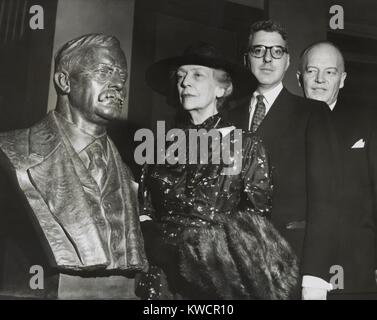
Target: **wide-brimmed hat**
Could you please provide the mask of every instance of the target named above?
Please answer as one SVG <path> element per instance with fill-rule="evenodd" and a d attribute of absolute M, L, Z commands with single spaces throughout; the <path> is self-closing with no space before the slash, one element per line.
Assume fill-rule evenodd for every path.
<path fill-rule="evenodd" d="M 231 77 L 233 85 L 233 92 L 229 99 L 237 99 L 253 92 L 256 87 L 256 80 L 249 70 L 239 65 L 224 57 L 218 49 L 208 43 L 202 42 L 198 42 L 186 48 L 181 56 L 177 56 L 160 60 L 149 67 L 146 73 L 146 81 L 151 88 L 162 95 L 169 96 L 171 88 L 171 72 L 183 65 L 199 65 L 226 71 Z"/>

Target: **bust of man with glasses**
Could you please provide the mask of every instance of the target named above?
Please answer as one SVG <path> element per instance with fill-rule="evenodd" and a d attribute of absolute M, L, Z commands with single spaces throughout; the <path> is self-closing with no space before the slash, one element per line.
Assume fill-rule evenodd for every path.
<path fill-rule="evenodd" d="M 244 62 L 246 66 L 258 80 L 258 87 L 246 99 L 239 101 L 229 115 L 229 120 L 240 128 L 251 130 L 261 137 L 270 155 L 270 160 L 273 167 L 274 192 L 273 197 L 272 222 L 291 245 L 299 258 L 302 258 L 302 271 L 306 276 L 302 285 L 313 288 L 310 295 L 303 298 L 316 298 L 316 287 L 332 288 L 329 283 L 331 263 L 329 259 L 333 256 L 333 229 L 336 222 L 336 202 L 335 191 L 339 182 L 338 175 L 335 169 L 336 155 L 335 151 L 336 145 L 335 135 L 332 128 L 330 114 L 326 104 L 293 95 L 284 87 L 282 82 L 290 63 L 287 31 L 273 20 L 255 22 L 251 27 Z M 295 298 L 300 298 L 299 289 Z"/>
<path fill-rule="evenodd" d="M 136 191 L 132 184 L 132 175 L 123 162 L 115 146 L 106 134 L 106 126 L 113 120 L 119 119 L 126 96 L 127 62 L 119 42 L 115 37 L 98 34 L 89 34 L 70 41 L 61 47 L 55 58 L 54 84 L 58 94 L 56 110 L 51 112 L 42 120 L 30 128 L 0 134 L 0 140 L 2 172 L 1 213 L 1 243 L 2 265 L 1 294 L 61 298 L 135 298 L 133 274 L 144 268 L 146 264 L 138 217 L 138 208 Z M 30 270 L 38 270 L 44 274 L 33 274 Z"/>

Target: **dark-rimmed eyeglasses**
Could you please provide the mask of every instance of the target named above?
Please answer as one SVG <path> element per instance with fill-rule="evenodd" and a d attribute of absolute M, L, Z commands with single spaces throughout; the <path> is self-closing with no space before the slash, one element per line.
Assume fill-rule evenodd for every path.
<path fill-rule="evenodd" d="M 283 57 L 284 53 L 288 53 L 288 49 L 282 46 L 273 46 L 255 45 L 257 46 L 252 46 L 249 51 L 249 52 L 252 56 L 257 58 L 261 58 L 265 56 L 267 52 L 267 50 L 271 50 L 270 51 L 271 56 L 275 59 L 280 59 Z"/>

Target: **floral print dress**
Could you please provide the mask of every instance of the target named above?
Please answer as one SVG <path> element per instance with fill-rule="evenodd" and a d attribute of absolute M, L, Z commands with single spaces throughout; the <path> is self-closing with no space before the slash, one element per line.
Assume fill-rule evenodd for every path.
<path fill-rule="evenodd" d="M 186 163 L 147 165 L 143 168 L 139 192 L 141 204 L 141 215 L 148 215 L 152 220 L 142 222 L 146 250 L 150 263 L 150 271 L 142 275 L 137 288 L 138 295 L 145 299 L 173 298 L 198 299 L 287 299 L 296 285 L 298 276 L 297 260 L 288 244 L 278 233 L 269 221 L 272 203 L 272 190 L 271 171 L 266 151 L 260 139 L 249 131 L 239 134 L 217 114 L 200 125 L 190 125 L 185 128 L 185 136 L 189 138 L 190 130 L 203 130 L 208 133 L 213 128 L 221 133 L 213 138 L 212 144 L 208 150 L 208 163 Z M 186 156 L 192 155 L 192 142 L 186 141 Z M 214 161 L 219 152 L 222 156 L 220 163 Z M 169 144 L 166 149 L 169 154 Z"/>

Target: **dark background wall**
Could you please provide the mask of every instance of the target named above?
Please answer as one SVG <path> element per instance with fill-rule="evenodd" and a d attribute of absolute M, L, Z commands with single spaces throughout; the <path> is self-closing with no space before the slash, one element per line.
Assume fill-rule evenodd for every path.
<path fill-rule="evenodd" d="M 377 83 L 376 79 L 377 73 L 377 2 L 372 0 L 353 1 L 349 0 L 344 0 L 338 1 L 334 0 L 330 0 L 328 5 L 341 4 L 345 14 L 344 29 L 331 30 L 328 26 L 327 33 L 327 38 L 338 45 L 342 51 L 345 57 L 346 63 L 347 78 L 345 84 L 346 91 L 340 92 L 347 98 L 358 101 L 362 104 L 367 104 L 377 108 Z"/>
<path fill-rule="evenodd" d="M 0 0 L 0 108 L 1 112 L 0 123 L 0 130 L 2 131 L 29 126 L 43 116 L 46 112 L 49 87 L 49 81 L 55 24 L 57 0 Z M 45 9 L 44 30 L 32 31 L 29 26 L 30 15 L 29 8 L 37 3 Z"/>
<path fill-rule="evenodd" d="M 223 0 L 194 0 L 190 1 L 172 0 L 157 0 L 153 1 L 143 0 L 137 0 L 135 7 L 135 15 L 132 70 L 139 70 L 131 74 L 130 118 L 136 123 L 149 127 L 153 127 L 157 120 L 171 120 L 174 115 L 171 107 L 167 106 L 163 97 L 157 94 L 152 93 L 145 83 L 144 77 L 147 67 L 157 60 L 167 57 L 181 54 L 186 46 L 195 41 L 200 40 L 211 43 L 219 48 L 230 58 L 241 63 L 248 29 L 251 21 L 256 21 L 265 17 L 264 9 L 257 8 Z M 253 0 L 248 3 L 253 4 Z"/>
<path fill-rule="evenodd" d="M 299 61 L 299 56 L 302 50 L 314 41 L 326 39 L 327 26 L 328 22 L 328 13 L 329 9 L 327 0 L 298 0 L 268 0 L 266 8 L 268 17 L 279 22 L 284 25 L 287 30 L 289 39 L 290 61 L 291 65 L 286 74 L 284 81 L 284 85 L 293 93 L 300 95 L 302 94 L 301 90 L 298 85 L 296 75 L 297 68 Z"/>

